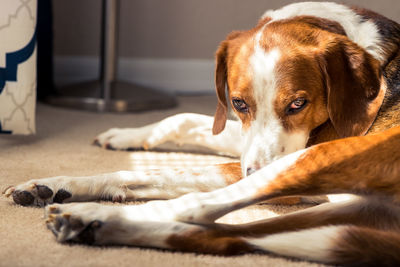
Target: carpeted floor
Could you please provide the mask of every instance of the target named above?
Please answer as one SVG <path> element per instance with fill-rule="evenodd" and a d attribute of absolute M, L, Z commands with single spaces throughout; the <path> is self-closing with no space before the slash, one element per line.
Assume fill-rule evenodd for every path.
<path fill-rule="evenodd" d="M 180 97 L 180 107 L 166 111 L 157 111 L 135 114 L 100 114 L 61 109 L 39 104 L 37 110 L 37 134 L 33 136 L 0 136 L 0 190 L 2 191 L 9 185 L 13 185 L 33 178 L 48 177 L 60 175 L 85 175 L 122 170 L 143 169 L 162 167 L 206 166 L 214 163 L 232 161 L 233 159 L 216 156 L 184 153 L 111 151 L 90 145 L 93 138 L 99 133 L 111 127 L 135 127 L 150 123 L 179 112 L 195 112 L 212 115 L 216 104 L 215 96 L 203 96 L 199 97 Z M 56 243 L 55 238 L 45 226 L 42 209 L 17 206 L 1 194 L 0 199 L 0 266 L 155 266 L 310 266 L 321 266 L 317 264 L 290 260 L 268 255 L 245 255 L 234 257 L 222 257 L 127 247 L 96 247 L 60 244 Z M 301 208 L 297 206 L 290 207 L 267 205 L 256 205 L 225 216 L 222 221 L 229 223 L 238 223 L 272 216 Z"/>

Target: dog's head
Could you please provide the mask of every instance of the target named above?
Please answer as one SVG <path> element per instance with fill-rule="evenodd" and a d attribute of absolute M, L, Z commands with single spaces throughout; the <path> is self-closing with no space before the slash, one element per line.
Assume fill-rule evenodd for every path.
<path fill-rule="evenodd" d="M 245 141 L 245 146 L 242 156 L 242 168 L 244 174 L 249 173 L 284 155 L 306 147 L 311 134 L 324 136 L 313 136 L 314 143 L 340 138 L 365 134 L 373 123 L 382 101 L 380 63 L 363 49 L 348 39 L 340 25 L 331 25 L 322 20 L 316 21 L 312 18 L 304 17 L 267 23 L 267 18 L 255 28 L 249 31 L 231 33 L 220 45 L 216 55 L 216 87 L 218 102 L 213 129 L 213 134 L 218 134 L 224 129 L 227 116 L 228 102 L 240 120 Z M 229 99 L 225 98 L 227 86 Z"/>

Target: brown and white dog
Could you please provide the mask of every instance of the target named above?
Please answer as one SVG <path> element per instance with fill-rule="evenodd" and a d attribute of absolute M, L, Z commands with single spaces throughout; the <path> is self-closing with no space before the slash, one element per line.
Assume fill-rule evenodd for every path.
<path fill-rule="evenodd" d="M 105 206 L 94 203 L 52 205 L 46 206 L 47 224 L 60 242 L 73 241 L 95 244 L 121 244 L 225 255 L 261 251 L 327 263 L 340 264 L 396 265 L 400 263 L 400 52 L 400 25 L 369 10 L 353 8 L 334 3 L 307 2 L 293 4 L 278 10 L 266 12 L 256 27 L 248 31 L 234 32 L 221 43 L 216 56 L 216 85 L 218 104 L 213 127 L 211 117 L 193 114 L 180 114 L 155 124 L 135 129 L 112 129 L 97 137 L 97 143 L 109 148 L 123 149 L 131 147 L 152 148 L 168 141 L 186 144 L 201 145 L 220 152 L 241 157 L 241 163 L 224 164 L 201 169 L 165 170 L 155 173 L 124 171 L 90 177 L 56 177 L 30 181 L 7 190 L 6 194 L 22 205 L 40 205 L 111 198 L 117 201 L 145 198 L 170 199 L 129 206 Z M 327 203 L 286 215 L 242 225 L 228 225 L 215 223 L 216 219 L 232 211 L 261 201 L 290 196 L 309 196 L 348 193 L 358 196 L 345 202 Z M 239 122 L 227 120 L 226 84 L 233 109 L 239 118 Z"/>

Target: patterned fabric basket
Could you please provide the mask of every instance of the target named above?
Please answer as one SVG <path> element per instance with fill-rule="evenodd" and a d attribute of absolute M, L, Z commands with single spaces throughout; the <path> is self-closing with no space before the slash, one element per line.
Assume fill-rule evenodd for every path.
<path fill-rule="evenodd" d="M 36 80 L 36 28 L 37 6 L 37 0 L 1 0 L 0 5 L 0 101 L 0 134 L 35 134 L 35 129 Z"/>

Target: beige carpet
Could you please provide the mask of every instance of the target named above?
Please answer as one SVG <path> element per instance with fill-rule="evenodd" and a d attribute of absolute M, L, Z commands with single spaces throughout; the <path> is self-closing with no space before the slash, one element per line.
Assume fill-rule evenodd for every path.
<path fill-rule="evenodd" d="M 121 115 L 111 114 L 100 114 L 60 109 L 40 104 L 37 110 L 37 135 L 25 137 L 21 136 L 0 136 L 0 191 L 4 190 L 9 185 L 20 183 L 28 179 L 61 175 L 85 175 L 122 170 L 143 169 L 153 168 L 157 166 L 166 167 L 204 166 L 218 162 L 232 161 L 233 159 L 215 156 L 185 153 L 109 151 L 90 145 L 95 135 L 111 127 L 134 127 L 150 123 L 179 112 L 193 112 L 213 114 L 216 102 L 213 95 L 199 97 L 180 97 L 180 107 L 173 110 Z M 127 247 L 98 247 L 58 244 L 52 234 L 45 226 L 42 209 L 17 206 L 1 194 L 0 201 L 0 266 L 160 266 L 280 266 L 320 266 L 317 264 L 295 261 L 268 255 L 245 255 L 234 257 L 222 257 Z M 258 205 L 230 214 L 223 218 L 224 222 L 241 222 L 268 217 L 300 208 L 265 205 Z"/>

